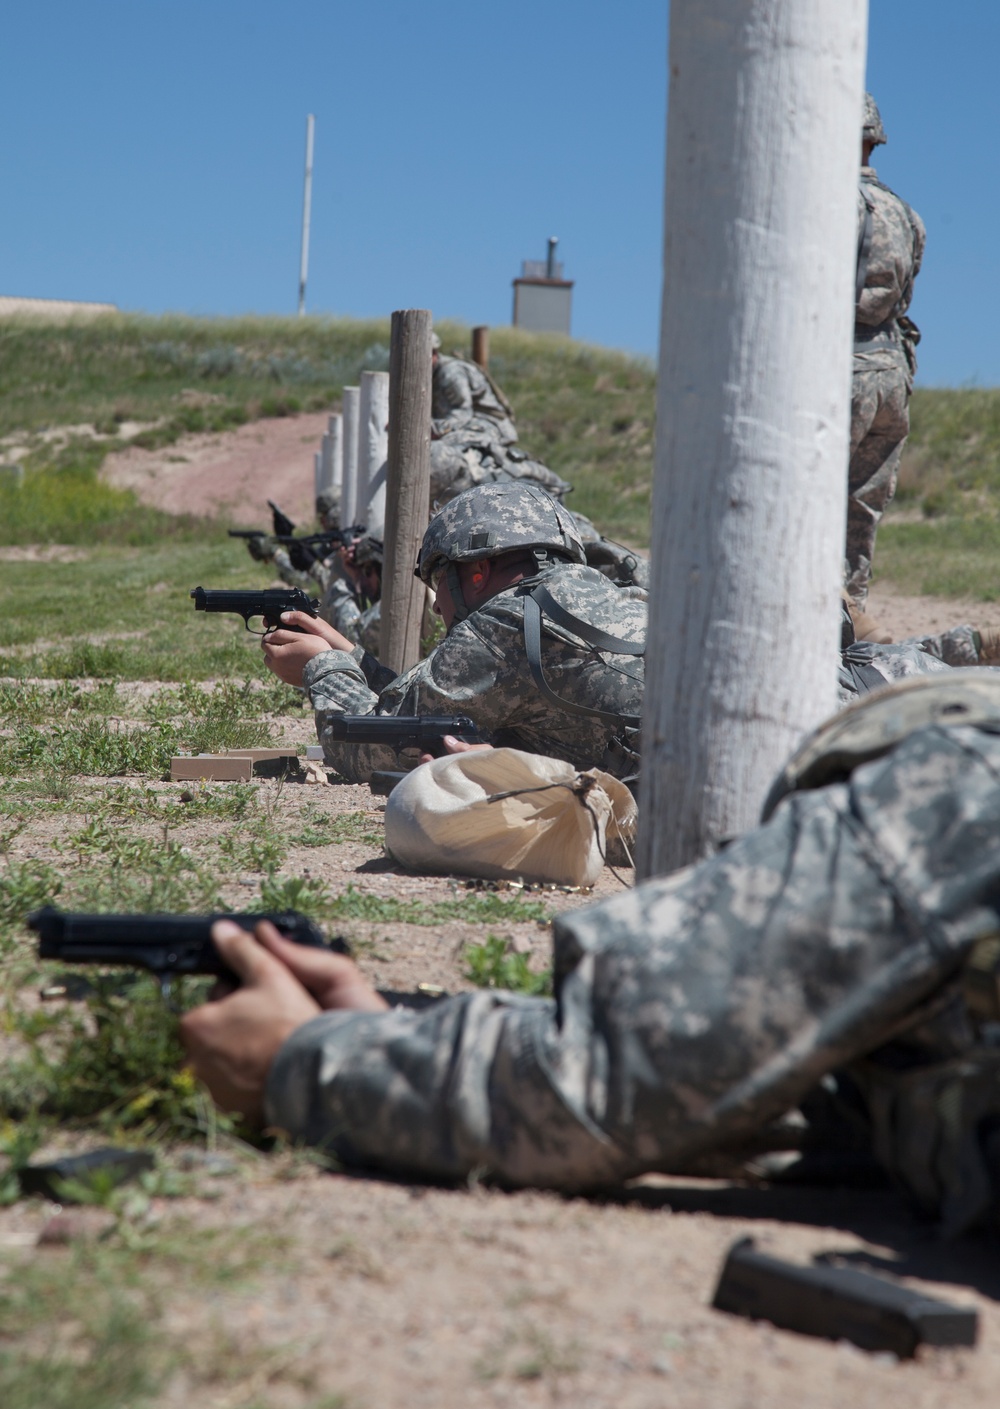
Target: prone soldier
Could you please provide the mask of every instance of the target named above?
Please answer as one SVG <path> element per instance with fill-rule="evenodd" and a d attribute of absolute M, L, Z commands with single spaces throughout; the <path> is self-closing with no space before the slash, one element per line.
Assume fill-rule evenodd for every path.
<path fill-rule="evenodd" d="M 866 1108 L 873 1151 L 923 1208 L 959 1231 L 1000 1212 L 1000 1049 L 995 1045 L 1000 961 L 1000 677 L 991 671 L 967 671 L 897 685 L 841 712 L 804 744 L 771 789 L 761 825 L 706 861 L 557 919 L 554 934 L 554 999 L 482 991 L 442 1000 L 423 1012 L 388 1011 L 348 958 L 290 945 L 264 925 L 254 938 L 229 925 L 213 932 L 224 960 L 245 980 L 242 990 L 187 1014 L 181 1033 L 195 1066 L 220 1103 L 320 1147 L 343 1162 L 432 1179 L 464 1178 L 479 1170 L 504 1183 L 578 1190 L 654 1172 L 691 1173 L 713 1154 L 745 1150 L 830 1074 L 846 1068 Z"/>
<path fill-rule="evenodd" d="M 317 730 L 330 766 L 352 781 L 366 782 L 374 771 L 396 767 L 395 752 L 370 745 L 351 747 L 333 740 L 325 723 L 340 714 L 467 714 L 486 741 L 564 759 L 579 768 L 600 767 L 623 779 L 635 774 L 638 718 L 641 709 L 647 592 L 637 587 L 620 588 L 585 562 L 585 551 L 571 514 L 540 488 L 513 483 L 475 487 L 452 500 L 434 517 L 424 537 L 416 573 L 433 591 L 448 634 L 427 658 L 398 678 L 369 654 L 323 624 L 291 614 L 301 634 L 274 632 L 262 643 L 267 664 L 286 682 L 306 687 L 316 713 Z"/>

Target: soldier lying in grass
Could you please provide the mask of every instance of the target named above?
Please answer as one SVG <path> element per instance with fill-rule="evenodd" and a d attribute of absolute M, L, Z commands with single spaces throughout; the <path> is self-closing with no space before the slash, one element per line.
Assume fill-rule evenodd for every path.
<path fill-rule="evenodd" d="M 873 694 L 834 718 L 785 768 L 758 827 L 709 860 L 555 920 L 553 999 L 481 991 L 445 999 L 424 1011 L 388 1010 L 349 959 L 290 945 L 264 924 L 254 938 L 230 925 L 218 926 L 217 943 L 244 986 L 187 1014 L 180 1029 L 192 1062 L 220 1104 L 326 1150 L 342 1162 L 440 1180 L 482 1172 L 506 1184 L 578 1189 L 613 1183 L 649 1171 L 684 1172 L 714 1153 L 747 1149 L 768 1124 L 799 1104 L 826 1074 L 848 1069 L 880 1160 L 955 1231 L 995 1211 L 1000 1173 L 1000 1057 L 996 974 L 1000 966 L 1000 682 L 993 671 L 968 671 L 907 682 Z"/>

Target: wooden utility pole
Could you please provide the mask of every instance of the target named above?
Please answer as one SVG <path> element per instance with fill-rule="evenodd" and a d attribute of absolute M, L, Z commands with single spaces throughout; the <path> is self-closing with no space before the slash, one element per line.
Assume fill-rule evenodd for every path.
<path fill-rule="evenodd" d="M 412 309 L 393 312 L 391 329 L 388 465 L 381 623 L 381 661 L 399 674 L 419 661 L 425 601 L 425 587 L 414 575 L 414 565 L 429 518 L 432 316 L 430 310 Z"/>
<path fill-rule="evenodd" d="M 359 422 L 358 481 L 358 510 L 361 520 L 376 537 L 382 537 L 385 515 L 389 404 L 389 373 L 365 371 L 361 375 Z"/>
<path fill-rule="evenodd" d="M 472 328 L 472 360 L 484 370 L 488 370 L 489 360 L 490 328 L 486 324 Z"/>
<path fill-rule="evenodd" d="M 344 386 L 342 393 L 343 441 L 341 514 L 341 527 L 349 527 L 358 522 L 358 472 L 360 388 Z"/>
<path fill-rule="evenodd" d="M 852 326 L 857 236 L 857 188 L 867 12 L 867 0 L 671 0 L 664 271 L 653 506 L 651 607 L 643 727 L 638 869 L 641 876 L 660 875 L 709 853 L 724 836 L 754 826 L 769 783 L 796 743 L 835 708 L 848 450 Z"/>

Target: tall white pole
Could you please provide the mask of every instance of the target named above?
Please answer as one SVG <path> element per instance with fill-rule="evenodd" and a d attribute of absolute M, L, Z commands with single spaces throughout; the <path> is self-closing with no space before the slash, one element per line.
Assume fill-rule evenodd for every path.
<path fill-rule="evenodd" d="M 753 826 L 771 779 L 801 736 L 835 709 L 840 585 L 845 514 L 859 159 L 868 0 L 671 0 L 664 271 L 653 504 L 651 609 L 643 726 L 638 872 L 660 875 L 710 852 L 724 836 Z"/>
<path fill-rule="evenodd" d="M 389 396 L 389 373 L 364 370 L 361 375 L 360 402 L 360 423 L 358 469 L 358 505 L 361 520 L 376 537 L 380 537 L 384 531 L 388 445 Z"/>
<path fill-rule="evenodd" d="M 314 135 L 315 121 L 314 115 L 308 114 L 307 121 L 306 153 L 304 195 L 298 304 L 298 316 L 303 316 L 305 312 L 305 300 L 308 266 L 311 211 L 311 196 L 313 165 Z"/>
<path fill-rule="evenodd" d="M 328 430 L 326 439 L 329 444 L 329 480 L 328 489 L 339 497 L 342 485 L 343 465 L 343 424 L 342 415 L 338 413 L 330 414 L 328 422 Z"/>
<path fill-rule="evenodd" d="M 360 391 L 358 387 L 344 387 L 342 395 L 343 437 L 343 457 L 341 511 L 341 527 L 348 527 L 358 522 L 358 504 L 357 491 L 359 436 L 359 411 Z"/>

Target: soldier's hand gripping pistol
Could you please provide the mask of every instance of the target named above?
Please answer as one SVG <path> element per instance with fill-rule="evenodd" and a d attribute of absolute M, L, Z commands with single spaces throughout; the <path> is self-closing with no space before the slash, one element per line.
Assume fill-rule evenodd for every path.
<path fill-rule="evenodd" d="M 254 634 L 265 635 L 279 627 L 285 630 L 303 632 L 303 627 L 282 622 L 282 613 L 297 610 L 316 618 L 319 611 L 319 601 L 309 597 L 299 588 L 277 588 L 242 590 L 216 590 L 199 587 L 190 592 L 197 611 L 239 614 L 244 620 L 247 630 Z M 255 632 L 249 623 L 256 618 L 263 619 L 264 632 Z"/>

